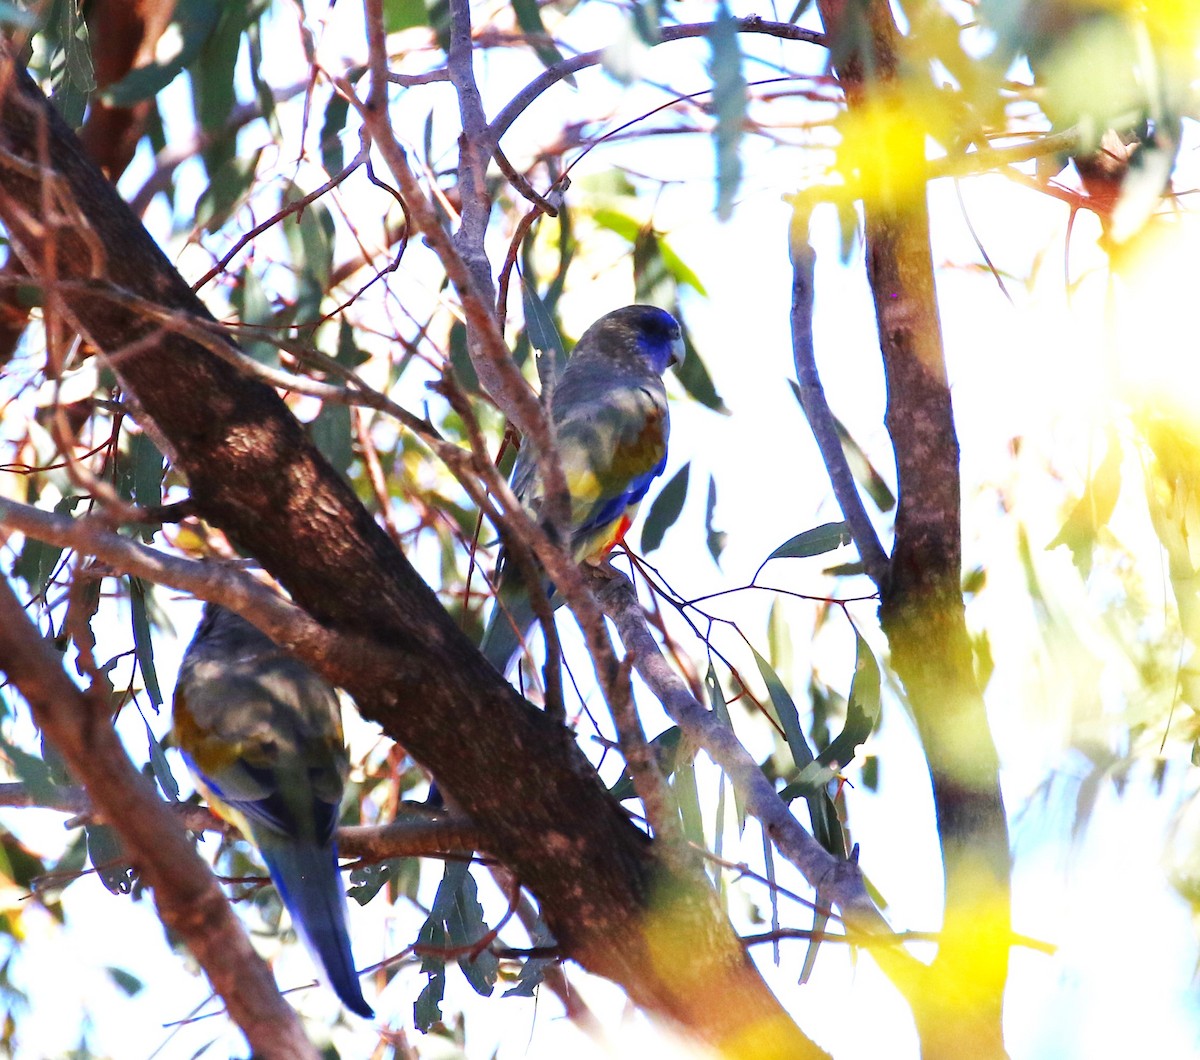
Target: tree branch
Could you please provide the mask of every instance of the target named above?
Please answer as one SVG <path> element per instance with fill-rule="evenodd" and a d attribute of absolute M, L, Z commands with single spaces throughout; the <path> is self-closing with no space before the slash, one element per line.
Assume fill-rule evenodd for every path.
<path fill-rule="evenodd" d="M 863 504 L 823 390 L 816 364 L 812 330 L 815 254 L 808 237 L 809 207 L 798 198 L 793 204 L 793 217 L 789 232 L 790 254 L 793 266 L 793 293 L 791 311 L 791 326 L 794 360 L 801 404 L 826 467 L 835 495 L 867 573 L 878 589 L 882 589 L 886 580 L 889 561 Z"/>

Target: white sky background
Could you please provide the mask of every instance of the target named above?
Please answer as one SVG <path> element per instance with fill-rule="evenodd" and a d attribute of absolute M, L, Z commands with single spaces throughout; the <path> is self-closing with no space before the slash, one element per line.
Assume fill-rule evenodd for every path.
<path fill-rule="evenodd" d="M 1161 851 L 1174 808 L 1194 785 L 1183 763 L 1171 769 L 1161 797 L 1136 772 L 1123 799 L 1105 784 L 1090 827 L 1073 850 L 1068 843 L 1076 786 L 1061 781 L 1043 801 L 1036 790 L 1051 772 L 1082 776 L 1083 764 L 1064 755 L 1067 718 L 1030 664 L 1036 632 L 1013 547 L 1015 518 L 1025 519 L 1048 597 L 1084 599 L 1066 550 L 1041 551 L 1058 529 L 1065 499 L 1087 475 L 1089 431 L 1108 416 L 1111 396 L 1097 378 L 1085 327 L 1099 328 L 1092 289 L 1080 292 L 1073 317 L 1064 313 L 1061 266 L 1067 207 L 990 176 L 963 182 L 963 196 L 980 237 L 1001 271 L 1032 280 L 1009 282 L 1016 308 L 978 271 L 950 267 L 939 274 L 939 293 L 963 456 L 966 567 L 986 563 L 990 584 L 968 611 L 974 627 L 990 630 L 998 668 L 986 693 L 1000 751 L 1016 849 L 1015 926 L 1062 946 L 1057 958 L 1015 950 L 1005 1030 L 1013 1058 L 1104 1057 L 1140 1052 L 1150 1039 L 1161 1056 L 1191 1055 L 1200 1043 L 1192 972 L 1198 955 L 1189 911 L 1165 882 Z M 713 218 L 712 149 L 707 137 L 671 137 L 597 149 L 574 171 L 577 179 L 621 163 L 685 181 L 664 190 L 653 217 L 708 288 L 708 298 L 687 297 L 686 319 L 733 416 L 719 417 L 685 401 L 675 401 L 669 475 L 686 460 L 694 462 L 688 508 L 652 561 L 689 597 L 745 583 L 768 551 L 801 529 L 838 517 L 814 444 L 785 380 L 791 375 L 785 193 L 819 174 L 799 149 L 746 141 L 747 172 L 734 219 L 723 226 Z M 209 991 L 166 947 L 153 914 L 85 879 L 66 890 L 67 931 L 28 916 L 31 935 L 13 975 L 33 998 L 23 1059 L 58 1055 L 73 1047 L 86 1006 L 96 1052 L 147 1058 L 163 1038 L 161 1023 L 183 1018 Z M 939 923 L 941 878 L 927 781 L 911 725 L 892 697 L 872 746 L 882 759 L 880 792 L 850 791 L 850 821 L 867 872 L 891 902 L 890 917 L 897 928 L 931 929 Z M 813 232 L 818 252 L 816 346 L 829 401 L 886 477 L 892 478 L 873 316 L 859 252 L 843 267 L 832 214 L 817 214 Z M 916 1056 L 908 1009 L 864 955 L 853 961 L 834 945 L 823 948 L 812 984 L 795 987 L 803 943 L 790 942 L 777 972 L 765 946 L 756 951 L 765 974 L 804 1029 L 840 1058 Z M 444 1012 L 467 1009 L 467 1056 L 601 1056 L 564 1020 L 548 992 L 537 1002 L 476 998 L 452 969 Z M 665 98 L 653 89 L 623 89 L 596 70 L 579 75 L 579 95 L 565 85 L 550 90 L 504 141 L 516 161 L 566 121 L 606 110 L 630 118 Z M 794 658 L 790 684 L 800 702 L 809 667 L 845 693 L 853 667 L 853 639 L 836 616 L 810 649 L 811 605 L 791 601 Z M 377 902 L 350 910 L 356 957 L 362 965 L 399 950 L 414 937 L 422 914 Z M 573 336 L 606 310 L 631 300 L 630 270 L 613 255 L 610 267 L 563 299 L 565 322 Z M 949 183 L 931 189 L 936 261 L 955 267 L 980 261 Z M 611 1019 L 625 1055 L 668 1054 L 640 1037 L 646 1021 L 625 1019 L 617 990 L 570 970 L 588 1000 Z M 654 77 L 685 93 L 706 85 L 704 43 L 681 41 L 652 53 Z M 540 67 L 496 52 L 478 62 L 485 105 L 491 115 Z M 211 1056 L 238 1055 L 240 1035 L 219 1017 L 186 1028 L 158 1055 L 184 1058 L 215 1036 Z M 342 0 L 320 48 L 331 68 L 363 52 L 359 6 Z M 284 11 L 269 34 L 267 78 L 282 85 L 299 79 L 293 12 Z M 713 604 L 714 611 L 737 621 L 765 653 L 768 593 L 743 593 Z M 374 1002 L 381 1024 L 406 1027 L 423 977 L 408 969 Z M 586 49 L 609 37 L 618 12 L 588 4 L 561 27 L 564 39 Z M 761 581 L 799 591 L 829 593 L 822 560 L 776 562 Z M 8 810 L 2 818 L 44 851 L 63 841 L 59 814 Z M 185 602 L 170 607 L 181 639 L 157 638 L 156 652 L 165 692 L 199 609 Z M 703 542 L 703 488 L 712 471 L 720 497 L 715 522 L 729 534 L 720 570 L 711 563 Z M 429 85 L 403 95 L 401 132 L 419 143 L 424 115 L 449 88 Z M 404 300 L 433 273 L 425 251 L 414 243 L 392 285 Z M 349 1017 L 335 1038 L 343 1057 L 366 1056 L 377 1039 L 370 1026 Z M 1081 216 L 1072 241 L 1072 275 L 1098 266 L 1093 227 Z M 142 996 L 124 1003 L 98 967 L 119 964 L 148 980 Z M 307 956 L 292 946 L 275 968 L 284 986 L 311 979 Z M 295 996 L 316 1029 L 338 1009 L 325 990 Z M 766 911 L 765 890 L 746 882 L 731 900 L 741 928 L 752 931 L 740 893 Z M 1068 481 L 1029 487 L 1021 473 L 1043 458 Z M 146 754 L 141 721 L 127 710 L 121 730 L 138 761 Z M 853 608 L 861 630 L 881 648 L 872 603 Z M 728 846 L 726 856 L 756 858 L 759 836 L 750 824 L 742 847 Z M 354 749 L 369 747 L 374 730 L 347 714 Z M 1194 140 L 1185 148 L 1180 186 L 1195 187 Z M 731 634 L 718 640 L 748 674 L 754 668 Z M 188 97 L 177 84 L 175 122 L 190 124 Z M 783 901 L 784 924 L 809 926 L 804 911 Z M 193 252 L 180 259 L 186 275 L 196 276 L 208 264 Z M 644 696 L 648 729 L 666 727 L 661 711 Z M 1128 514 L 1120 531 L 1141 540 L 1147 527 Z M 742 44 L 769 56 L 780 45 L 753 37 Z M 798 877 L 780 864 L 780 883 L 807 894 Z M 1169 323 L 1145 345 L 1171 346 Z M 1027 441 L 1019 465 L 1008 445 L 1019 434 Z M 1000 497 L 1019 501 L 1010 518 L 1001 518 Z M 126 185 L 136 188 L 147 171 L 144 157 Z M 262 133 L 250 128 L 240 146 L 245 154 Z M 420 1055 L 447 1055 L 426 1037 Z M 846 582 L 838 595 L 862 591 Z"/>

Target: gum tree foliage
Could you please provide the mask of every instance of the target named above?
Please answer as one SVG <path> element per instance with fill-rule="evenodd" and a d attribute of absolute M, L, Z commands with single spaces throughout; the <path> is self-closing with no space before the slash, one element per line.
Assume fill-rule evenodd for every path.
<path fill-rule="evenodd" d="M 1199 23 L 1188 5 L 1089 0 L 884 3 L 850 0 L 784 5 L 376 0 L 332 6 L 203 0 L 0 5 L 0 218 L 4 231 L 1 436 L 3 801 L 5 1048 L 32 1048 L 22 1030 L 45 1000 L 28 981 L 30 904 L 71 930 L 64 897 L 99 880 L 117 902 L 153 900 L 181 960 L 189 950 L 260 1057 L 314 1055 L 321 1019 L 297 1023 L 184 834 L 216 827 L 179 789 L 163 736 L 179 592 L 237 608 L 348 692 L 380 738 L 358 737 L 342 846 L 362 915 L 390 905 L 402 930 L 370 978 L 385 1027 L 374 1055 L 424 1055 L 421 1032 L 462 1042 L 463 1021 L 443 992 L 460 975 L 481 995 L 552 996 L 584 1033 L 597 1032 L 578 969 L 613 980 L 640 1009 L 726 1056 L 837 1056 L 854 1033 L 806 1010 L 805 991 L 850 983 L 848 960 L 877 966 L 911 1018 L 923 1056 L 1001 1056 L 1013 950 L 1046 949 L 1012 921 L 1012 852 L 999 768 L 1008 755 L 1042 760 L 1042 795 L 1076 768 L 1076 831 L 1108 788 L 1187 769 L 1197 743 L 1196 427 L 1186 387 L 1123 374 L 1137 319 L 1166 336 L 1178 310 L 1137 268 L 1189 261 L 1186 166 Z M 722 372 L 755 373 L 756 324 L 770 317 L 792 342 L 793 386 L 828 475 L 802 482 L 777 452 L 737 454 L 771 492 L 816 494 L 808 521 L 781 526 L 754 579 L 720 573 L 718 593 L 771 600 L 752 621 L 732 622 L 694 573 L 745 525 L 720 507 L 722 463 L 701 452 L 675 457 L 616 570 L 578 572 L 555 546 L 556 461 L 546 458 L 547 516 L 540 525 L 516 509 L 503 483 L 520 437 L 550 438 L 538 399 L 584 326 L 607 309 L 637 299 L 670 308 L 684 324 L 689 354 L 669 384 L 677 417 L 754 416 L 722 399 Z M 1028 202 L 1058 201 L 1095 253 L 1067 285 L 1107 326 L 1072 334 L 1106 398 L 1066 424 L 1066 452 L 1021 444 L 1047 425 L 1013 417 L 1011 465 L 991 537 L 962 529 L 982 486 L 963 482 L 937 292 L 950 273 L 931 249 L 929 197 L 985 174 L 1025 189 Z M 681 252 L 665 222 L 698 192 L 732 233 L 749 196 L 786 197 L 777 229 L 755 237 L 790 249 L 792 300 L 738 306 L 747 347 L 734 367 L 689 323 L 705 313 L 707 261 Z M 809 220 L 837 216 L 844 264 L 866 275 L 879 331 L 870 387 L 886 386 L 886 435 L 860 445 L 855 409 L 830 409 L 816 368 L 839 352 L 813 346 L 814 276 Z M 526 660 L 514 691 L 475 653 L 498 540 L 553 574 L 584 634 Z M 929 774 L 929 818 L 896 817 L 895 830 L 937 835 L 942 871 L 927 865 L 940 923 L 892 922 L 875 852 L 855 845 L 855 815 L 891 771 Z M 985 711 L 996 640 L 1055 706 L 1064 741 L 1034 723 L 997 751 Z M 248 849 L 233 836 L 200 847 L 260 931 L 279 932 L 279 906 Z M 1018 271 L 997 267 L 980 239 L 968 262 L 991 285 L 982 304 L 1017 303 L 1044 281 L 1046 237 L 1030 231 Z M 132 999 L 144 986 L 137 954 L 89 954 Z M 75 814 L 64 846 L 26 828 L 27 805 Z M 1181 824 L 1173 879 L 1192 898 L 1197 869 Z M 380 1030 L 338 1026 L 341 1055 L 366 1055 Z M 1023 681 L 1007 679 L 987 703 L 1012 723 Z M 875 735 L 882 720 L 917 735 L 900 756 Z M 452 808 L 434 816 L 415 805 L 434 776 Z M 261 563 L 277 589 L 252 581 L 237 556 Z M 1019 654 L 1013 624 L 1036 631 Z M 78 1056 L 94 1048 L 85 1013 Z"/>

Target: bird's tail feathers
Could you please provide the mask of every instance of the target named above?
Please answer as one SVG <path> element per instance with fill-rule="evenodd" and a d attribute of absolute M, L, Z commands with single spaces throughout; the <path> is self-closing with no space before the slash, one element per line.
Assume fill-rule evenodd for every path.
<path fill-rule="evenodd" d="M 275 842 L 258 837 L 260 851 L 296 929 L 309 952 L 322 969 L 329 984 L 346 1007 L 364 1018 L 372 1018 L 375 1014 L 364 998 L 352 956 L 347 925 L 346 902 L 334 847 L 291 839 Z"/>
<path fill-rule="evenodd" d="M 523 586 L 510 588 L 505 586 L 497 596 L 480 644 L 480 650 L 497 671 L 506 676 L 514 657 L 532 628 L 535 616 L 528 593 Z"/>

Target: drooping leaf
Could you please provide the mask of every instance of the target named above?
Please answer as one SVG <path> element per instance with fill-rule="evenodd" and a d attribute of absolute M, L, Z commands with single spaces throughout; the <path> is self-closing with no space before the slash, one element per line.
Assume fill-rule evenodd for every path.
<path fill-rule="evenodd" d="M 152 63 L 132 69 L 119 81 L 103 90 L 103 97 L 115 106 L 126 107 L 155 96 L 186 68 L 195 62 L 202 48 L 214 30 L 221 15 L 222 3 L 218 0 L 191 0 L 176 7 L 172 28 L 177 34 L 179 51 L 165 63 Z"/>
<path fill-rule="evenodd" d="M 674 368 L 675 374 L 687 393 L 706 407 L 721 414 L 728 415 L 729 411 L 716 389 L 711 376 L 692 340 L 689 330 L 680 319 L 682 335 L 684 341 L 685 353 L 683 361 Z"/>
<path fill-rule="evenodd" d="M 711 50 L 710 72 L 713 82 L 713 105 L 717 118 L 714 132 L 717 182 L 717 212 L 720 219 L 725 222 L 732 216 L 734 201 L 743 176 L 740 149 L 747 109 L 747 83 L 742 70 L 742 55 L 736 21 L 725 0 L 720 0 L 709 37 Z"/>
<path fill-rule="evenodd" d="M 857 442 L 840 420 L 834 417 L 834 426 L 852 474 L 858 484 L 867 494 L 880 512 L 888 513 L 895 505 L 895 497 L 884 478 L 875 468 Z M 797 401 L 803 407 L 799 388 L 795 380 L 789 379 L 789 385 Z"/>
<path fill-rule="evenodd" d="M 764 562 L 781 558 L 804 558 L 824 554 L 852 542 L 847 522 L 842 521 L 827 523 L 795 535 L 772 551 Z"/>
<path fill-rule="evenodd" d="M 779 940 L 780 924 L 778 894 L 774 858 L 774 848 L 767 830 L 763 829 L 762 836 L 765 872 L 768 882 L 768 889 L 770 897 L 771 915 L 771 930 L 775 937 L 772 941 L 772 958 L 777 967 L 780 963 L 780 944 Z"/>
<path fill-rule="evenodd" d="M 726 536 L 725 532 L 714 528 L 713 521 L 717 497 L 715 479 L 710 475 L 708 486 L 705 521 L 706 541 L 708 549 L 715 563 L 720 564 L 720 557 L 725 545 Z"/>
<path fill-rule="evenodd" d="M 531 282 L 522 282 L 522 298 L 526 333 L 532 346 L 537 352 L 537 365 L 539 378 L 544 393 L 549 393 L 549 388 L 566 365 L 567 358 L 563 342 L 551 314 Z"/>
<path fill-rule="evenodd" d="M 13 743 L 0 730 L 0 747 L 17 777 L 26 788 L 37 803 L 52 805 L 56 786 L 55 780 L 46 761 Z"/>
<path fill-rule="evenodd" d="M 141 579 L 129 577 L 130 597 L 135 650 L 135 654 L 147 693 L 156 712 L 160 710 L 163 704 L 163 699 L 156 672 L 148 613 L 148 598 L 152 590 Z"/>
<path fill-rule="evenodd" d="M 531 38 L 530 43 L 534 51 L 545 66 L 549 67 L 563 61 L 563 56 L 545 28 L 537 0 L 510 0 L 521 31 Z M 564 79 L 570 84 L 575 84 L 573 76 Z"/>
<path fill-rule="evenodd" d="M 522 965 L 516 983 L 503 993 L 502 997 L 518 996 L 533 997 L 544 976 L 546 969 L 556 963 L 555 958 L 530 957 Z M 546 947 L 555 945 L 554 937 L 539 917 L 530 931 L 532 947 Z"/>
<path fill-rule="evenodd" d="M 256 176 L 258 162 L 262 152 L 261 148 L 244 157 L 238 156 L 230 159 L 222 165 L 212 177 L 209 186 L 202 194 L 196 206 L 196 224 L 204 231 L 215 232 L 225 224 L 247 196 Z"/>
<path fill-rule="evenodd" d="M 346 98 L 334 92 L 326 105 L 320 136 L 320 145 L 322 164 L 327 174 L 331 176 L 338 174 L 345 166 L 345 154 L 341 137 L 348 117 L 349 104 Z M 424 4 L 418 0 L 418 4 L 424 15 Z"/>
<path fill-rule="evenodd" d="M 804 735 L 795 703 L 775 671 L 764 657 L 755 650 L 754 654 L 759 671 L 765 683 L 794 762 L 801 775 L 816 759 Z M 807 783 L 801 791 L 796 782 L 786 787 L 780 796 L 789 799 L 802 796 L 808 804 L 814 836 L 827 851 L 844 857 L 844 844 L 835 806 L 826 791 L 824 783 Z"/>
<path fill-rule="evenodd" d="M 129 894 L 133 887 L 135 877 L 133 867 L 123 861 L 126 855 L 114 829 L 107 825 L 92 824 L 85 827 L 85 834 L 88 857 L 104 887 L 114 894 Z"/>
<path fill-rule="evenodd" d="M 658 764 L 659 769 L 664 777 L 670 778 L 674 772 L 683 734 L 678 726 L 671 726 L 650 741 L 649 748 Z M 610 795 L 618 801 L 637 797 L 631 773 L 627 766 L 609 791 Z"/>
<path fill-rule="evenodd" d="M 711 660 L 703 680 L 713 712 L 718 718 L 729 730 L 733 731 L 732 721 L 721 685 L 714 666 Z M 744 830 L 747 817 L 742 797 L 736 785 L 734 789 L 735 811 L 738 823 L 738 831 L 739 837 Z"/>
<path fill-rule="evenodd" d="M 392 877 L 392 860 L 378 864 L 358 866 L 350 871 L 349 880 L 351 885 L 346 895 L 362 906 L 368 904 Z"/>
<path fill-rule="evenodd" d="M 108 966 L 105 970 L 118 988 L 126 997 L 133 997 L 140 993 L 145 987 L 144 981 L 126 970 L 113 966 Z"/>
<path fill-rule="evenodd" d="M 818 756 L 818 761 L 826 765 L 845 766 L 853 759 L 858 747 L 870 736 L 878 722 L 881 708 L 880 691 L 881 683 L 879 666 L 867 642 L 856 629 L 856 663 L 846 709 L 846 720 L 841 732 Z"/>
<path fill-rule="evenodd" d="M 193 106 L 201 128 L 212 137 L 202 153 L 205 169 L 212 179 L 216 171 L 235 156 L 236 142 L 233 137 L 222 135 L 236 102 L 235 86 L 236 82 L 235 71 L 239 54 L 242 35 L 249 21 L 257 15 L 258 2 L 237 4 L 217 3 L 218 19 L 203 43 L 196 62 L 190 65 Z"/>
<path fill-rule="evenodd" d="M 456 893 L 453 908 L 446 920 L 447 941 L 452 948 L 459 948 L 469 946 L 481 940 L 488 932 L 474 878 L 468 871 Z M 458 958 L 459 967 L 474 990 L 482 996 L 487 997 L 493 992 L 499 969 L 499 960 L 490 949 L 485 948 L 474 956 L 464 954 Z"/>
<path fill-rule="evenodd" d="M 642 531 L 640 541 L 640 550 L 645 554 L 652 552 L 661 545 L 666 532 L 678 519 L 682 511 L 686 498 L 690 468 L 690 462 L 683 465 L 660 491 L 651 504 Z"/>
<path fill-rule="evenodd" d="M 180 797 L 179 787 L 163 750 L 161 743 L 146 723 L 151 771 L 160 789 L 167 800 L 173 802 L 179 801 Z"/>
<path fill-rule="evenodd" d="M 694 757 L 680 755 L 676 763 L 673 786 L 683 825 L 683 832 L 685 839 L 701 848 L 706 847 L 695 769 Z"/>
<path fill-rule="evenodd" d="M 348 473 L 354 458 L 353 442 L 354 435 L 350 408 L 345 405 L 326 402 L 308 426 L 313 442 L 333 467 L 343 475 Z"/>

